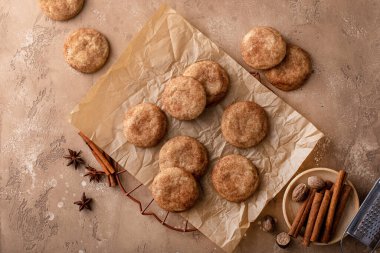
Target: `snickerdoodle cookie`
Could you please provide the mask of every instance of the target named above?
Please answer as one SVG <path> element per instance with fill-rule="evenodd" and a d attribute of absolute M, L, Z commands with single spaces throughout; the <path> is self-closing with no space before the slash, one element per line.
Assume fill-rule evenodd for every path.
<path fill-rule="evenodd" d="M 213 185 L 215 189 L 221 196 L 229 201 L 236 202 L 241 202 L 247 199 L 255 192 L 258 187 L 259 183 L 259 177 L 258 172 L 256 168 L 251 161 L 244 157 L 243 156 L 234 154 L 235 155 L 229 155 L 222 158 L 217 162 L 212 171 L 211 180 Z"/>
<path fill-rule="evenodd" d="M 207 105 L 213 104 L 218 102 L 225 97 L 228 90 L 229 84 L 229 78 L 227 72 L 217 63 L 213 61 L 205 60 L 204 61 L 200 61 L 193 64 L 187 67 L 183 75 L 192 77 L 200 82 L 204 86 L 206 93 Z"/>
<path fill-rule="evenodd" d="M 254 28 L 247 33 L 243 38 L 241 45 L 241 53 L 244 61 L 254 69 L 267 69 L 273 67 L 281 62 L 285 56 L 286 52 L 286 43 L 282 36 L 275 28 L 269 27 L 260 26 Z"/>
<path fill-rule="evenodd" d="M 201 83 L 191 77 L 180 76 L 170 79 L 165 85 L 165 89 L 161 95 L 163 110 L 173 117 L 179 120 L 191 120 L 196 118 L 204 111 L 206 104 L 206 94 L 204 89 Z"/>
<path fill-rule="evenodd" d="M 141 103 L 131 108 L 126 112 L 124 120 L 124 134 L 128 142 L 129 142 L 139 147 L 151 147 L 156 145 L 161 139 L 165 135 L 167 127 L 167 120 L 165 115 L 160 108 L 155 105 L 151 103 Z"/>
<path fill-rule="evenodd" d="M 208 156 L 207 151 L 203 144 L 191 137 L 187 136 L 178 136 L 171 139 L 164 144 L 160 151 L 159 156 L 159 166 L 161 170 L 172 167 L 177 167 L 181 168 L 197 177 L 198 177 L 204 174 L 207 168 L 208 162 Z"/>
<path fill-rule="evenodd" d="M 84 0 L 39 0 L 40 6 L 45 15 L 54 20 L 61 21 L 70 19 L 76 16 L 82 9 L 84 4 Z"/>
<path fill-rule="evenodd" d="M 264 74 L 268 81 L 276 87 L 282 90 L 287 91 L 293 90 L 299 88 L 305 82 L 312 72 L 312 68 L 311 59 L 308 53 L 301 48 L 295 45 L 288 45 L 287 50 L 286 56 L 282 62 L 278 65 L 270 69 L 265 71 Z"/>
<path fill-rule="evenodd" d="M 70 35 L 67 39 L 64 45 L 64 56 L 68 64 L 75 69 L 81 72 L 86 73 L 91 73 L 95 72 L 101 68 L 106 62 L 108 58 L 109 54 L 109 44 L 105 36 L 99 32 L 93 29 L 85 28 L 81 28 Z"/>
<path fill-rule="evenodd" d="M 263 140 L 267 134 L 268 128 L 268 121 L 267 116 L 263 108 L 253 102 L 249 101 L 244 101 L 242 102 L 237 102 L 230 105 L 225 109 L 223 114 L 222 119 L 221 127 L 222 133 L 227 142 L 237 147 L 242 148 L 248 148 L 254 146 Z"/>
<path fill-rule="evenodd" d="M 176 167 L 172 167 L 158 173 L 154 179 L 151 188 L 152 194 L 154 199 L 159 206 L 165 210 L 173 212 L 178 212 L 186 210 L 192 207 L 195 203 L 199 195 L 199 191 L 197 183 L 194 177 L 189 173 L 179 168 Z"/>

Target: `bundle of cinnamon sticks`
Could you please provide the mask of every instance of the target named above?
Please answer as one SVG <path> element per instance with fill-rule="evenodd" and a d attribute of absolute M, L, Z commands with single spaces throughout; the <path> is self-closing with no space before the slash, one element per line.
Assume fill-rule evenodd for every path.
<path fill-rule="evenodd" d="M 88 146 L 93 154 L 95 158 L 98 162 L 107 176 L 108 180 L 108 184 L 111 188 L 117 185 L 117 181 L 115 177 L 115 171 L 116 173 L 115 166 L 111 164 L 113 164 L 111 157 L 94 144 L 90 139 L 81 132 L 79 132 L 79 134 Z"/>
<path fill-rule="evenodd" d="M 303 238 L 303 243 L 305 246 L 309 246 L 311 242 L 317 242 L 328 243 L 335 233 L 349 197 L 352 188 L 347 184 L 345 182 L 347 174 L 344 170 L 340 170 L 337 178 L 331 189 L 323 189 L 318 192 L 314 189 L 310 191 L 307 198 L 299 208 L 288 234 L 296 239 L 304 226 L 305 228 Z"/>

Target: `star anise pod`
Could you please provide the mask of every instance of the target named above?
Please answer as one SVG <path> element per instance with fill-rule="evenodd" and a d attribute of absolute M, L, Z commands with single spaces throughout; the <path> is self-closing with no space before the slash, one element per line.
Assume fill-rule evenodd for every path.
<path fill-rule="evenodd" d="M 67 166 L 74 165 L 75 169 L 76 169 L 82 165 L 83 164 L 85 164 L 85 161 L 80 157 L 81 153 L 81 151 L 78 152 L 70 149 L 68 149 L 69 153 L 70 154 L 63 157 L 69 160 L 69 163 L 68 161 Z"/>
<path fill-rule="evenodd" d="M 85 194 L 85 192 L 83 192 L 81 200 L 79 201 L 74 202 L 74 204 L 79 205 L 79 211 L 83 210 L 85 208 L 89 210 L 91 210 L 91 208 L 90 204 L 92 200 L 92 198 L 87 198 Z"/>
<path fill-rule="evenodd" d="M 89 176 L 90 178 L 90 182 L 93 181 L 100 182 L 102 177 L 105 173 L 103 171 L 99 171 L 94 168 L 90 166 L 86 166 L 86 170 L 88 171 L 84 176 L 84 177 Z"/>

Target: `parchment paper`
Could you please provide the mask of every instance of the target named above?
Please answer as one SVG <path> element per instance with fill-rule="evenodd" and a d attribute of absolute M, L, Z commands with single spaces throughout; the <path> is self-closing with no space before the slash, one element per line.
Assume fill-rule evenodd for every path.
<path fill-rule="evenodd" d="M 208 172 L 201 180 L 202 194 L 201 198 L 191 210 L 181 213 L 189 222 L 220 247 L 227 252 L 232 252 L 238 244 L 252 221 L 256 219 L 266 204 L 275 196 L 294 174 L 323 135 L 316 127 L 258 81 L 234 60 L 172 9 L 162 6 L 129 44 L 121 56 L 105 75 L 101 77 L 71 113 L 71 123 L 89 137 L 101 148 L 145 185 L 149 185 L 158 171 L 158 154 L 163 143 L 170 138 L 179 135 L 188 135 L 196 138 L 206 146 L 209 152 L 211 163 Z M 155 148 L 141 149 L 127 143 L 123 133 L 123 122 L 124 114 L 129 107 L 147 101 L 160 105 L 159 96 L 164 87 L 164 83 L 174 76 L 180 75 L 188 65 L 203 59 L 215 60 L 228 71 L 231 84 L 227 97 L 217 105 L 209 108 L 197 119 L 190 122 L 182 122 L 169 117 L 169 130 L 164 140 Z M 233 101 L 252 100 L 265 108 L 270 120 L 270 134 L 259 146 L 245 150 L 234 148 L 223 139 L 220 129 L 220 121 L 224 108 Z M 237 204 L 221 199 L 212 188 L 209 177 L 211 169 L 218 158 L 231 153 L 236 153 L 246 156 L 259 168 L 261 183 L 258 191 L 245 203 Z"/>

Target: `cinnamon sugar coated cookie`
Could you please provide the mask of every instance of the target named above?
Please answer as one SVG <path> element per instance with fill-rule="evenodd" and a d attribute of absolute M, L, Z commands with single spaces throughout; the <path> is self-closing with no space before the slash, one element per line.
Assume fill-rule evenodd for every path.
<path fill-rule="evenodd" d="M 282 90 L 287 91 L 293 90 L 299 88 L 305 82 L 312 72 L 312 66 L 310 57 L 308 53 L 299 47 L 294 45 L 288 45 L 286 57 L 284 59 L 280 64 L 271 69 L 265 71 L 264 74 L 268 81 L 273 85 L 278 88 Z"/>
<path fill-rule="evenodd" d="M 245 101 L 241 102 L 237 102 L 228 106 L 224 111 L 222 118 L 221 129 L 223 135 L 227 142 L 237 147 L 242 148 L 248 148 L 256 145 L 262 141 L 267 134 L 268 128 L 268 121 L 267 116 L 263 108 L 253 102 L 249 101 Z"/>
<path fill-rule="evenodd" d="M 207 151 L 203 144 L 191 137 L 185 136 L 178 136 L 171 139 L 164 144 L 160 151 L 159 156 L 159 166 L 161 170 L 172 167 L 178 167 L 192 174 L 196 177 L 198 177 L 204 174 L 207 168 L 208 162 L 208 158 Z"/>
<path fill-rule="evenodd" d="M 158 173 L 154 179 L 151 188 L 152 194 L 154 199 L 159 206 L 165 210 L 173 212 L 178 212 L 186 210 L 192 207 L 195 203 L 199 195 L 199 191 L 197 183 L 194 177 L 189 173 L 181 169 L 176 167 L 172 167 Z"/>
<path fill-rule="evenodd" d="M 128 142 L 133 144 L 139 147 L 151 147 L 156 145 L 162 138 L 165 135 L 167 127 L 167 120 L 165 115 L 160 108 L 153 104 L 149 103 L 141 103 L 131 108 L 126 112 L 124 122 L 124 134 Z"/>
<path fill-rule="evenodd" d="M 165 84 L 165 88 L 161 96 L 163 106 L 163 110 L 173 117 L 180 120 L 191 120 L 196 118 L 204 111 L 206 104 L 206 94 L 204 89 L 201 83 L 190 77 L 180 76 L 174 78 L 170 80 Z"/>
<path fill-rule="evenodd" d="M 211 177 L 212 183 L 215 189 L 221 196 L 229 201 L 236 202 L 241 202 L 247 199 L 255 192 L 258 187 L 259 183 L 259 177 L 258 172 L 256 168 L 251 161 L 244 157 L 243 156 L 234 154 L 226 156 L 220 159 L 213 168 Z"/>
<path fill-rule="evenodd" d="M 109 54 L 109 45 L 106 37 L 99 32 L 93 29 L 85 28 L 81 28 L 70 35 L 67 39 L 64 45 L 64 56 L 68 64 L 75 69 L 81 72 L 86 73 L 91 73 L 95 72 L 101 68 L 106 62 L 108 58 Z"/>
<path fill-rule="evenodd" d="M 200 82 L 204 86 L 206 93 L 207 104 L 210 105 L 218 102 L 224 98 L 228 90 L 229 84 L 229 80 L 227 72 L 217 63 L 213 61 L 206 60 L 204 61 L 200 61 L 193 64 L 188 67 L 183 74 L 184 76 L 188 76 L 192 77 Z"/>
<path fill-rule="evenodd" d="M 241 52 L 243 60 L 254 69 L 267 69 L 273 67 L 281 62 L 285 56 L 286 52 L 286 43 L 282 36 L 275 28 L 269 27 L 260 26 L 254 28 L 247 33 L 244 37 L 241 43 Z"/>
<path fill-rule="evenodd" d="M 84 4 L 84 0 L 39 0 L 39 3 L 41 8 L 45 15 L 54 20 L 61 21 L 70 19 L 74 17 L 79 14 L 79 13 L 82 9 Z"/>

